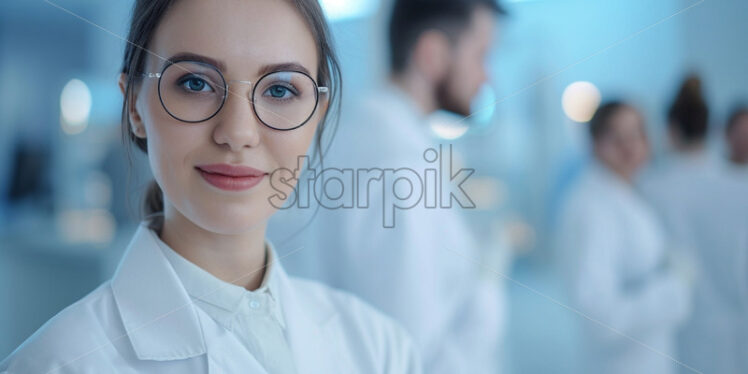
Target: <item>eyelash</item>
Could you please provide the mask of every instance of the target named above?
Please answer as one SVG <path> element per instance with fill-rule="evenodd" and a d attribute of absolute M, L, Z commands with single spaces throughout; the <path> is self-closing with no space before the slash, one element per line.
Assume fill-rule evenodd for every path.
<path fill-rule="evenodd" d="M 292 84 L 284 82 L 278 82 L 270 84 L 267 88 L 266 92 L 274 87 L 282 87 L 285 89 L 295 97 L 299 97 L 299 93 L 298 91 Z M 280 100 L 289 100 L 293 98 L 275 98 L 273 99 Z M 265 93 L 262 94 L 265 95 Z"/>
<path fill-rule="evenodd" d="M 281 81 L 279 82 L 275 82 L 268 84 L 263 92 L 263 96 L 272 97 L 274 100 L 283 101 L 291 100 L 300 96 L 298 89 L 290 82 Z M 195 93 L 206 92 L 201 90 L 200 91 L 192 90 L 184 86 L 192 79 L 200 80 L 209 90 L 208 92 L 215 92 L 215 90 L 209 82 L 209 80 L 194 74 L 188 74 L 177 80 L 176 84 L 190 93 Z M 275 87 L 281 87 L 291 94 L 291 97 L 274 97 L 266 92 Z"/>
<path fill-rule="evenodd" d="M 204 92 L 202 91 L 197 91 L 191 90 L 183 86 L 189 81 L 194 79 L 202 81 L 205 85 L 211 92 L 215 91 L 211 84 L 210 85 L 209 81 L 203 78 L 193 74 L 189 75 L 186 75 L 177 81 L 177 85 L 186 89 L 187 91 L 192 92 Z"/>

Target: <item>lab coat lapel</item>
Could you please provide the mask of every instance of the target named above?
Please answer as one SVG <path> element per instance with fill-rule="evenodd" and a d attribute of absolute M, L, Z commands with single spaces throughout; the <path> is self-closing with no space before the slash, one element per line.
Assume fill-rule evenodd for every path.
<path fill-rule="evenodd" d="M 113 295 L 128 337 L 138 358 L 142 360 L 173 360 L 194 357 L 205 353 L 206 349 L 197 314 L 193 304 L 175 273 L 159 248 L 153 233 L 148 227 L 145 221 L 138 228 L 111 282 Z"/>
<path fill-rule="evenodd" d="M 317 296 L 302 293 L 292 287 L 289 277 L 281 266 L 276 266 L 283 312 L 286 321 L 289 344 L 295 360 L 295 365 L 299 374 L 314 373 L 327 373 L 340 372 L 333 364 L 335 357 L 335 345 L 338 340 L 333 337 L 330 327 L 335 319 L 335 311 L 323 302 L 313 303 L 305 303 L 301 300 L 310 300 Z"/>
<path fill-rule="evenodd" d="M 138 228 L 111 282 L 113 295 L 129 339 L 138 358 L 142 360 L 179 360 L 206 354 L 210 373 L 223 373 L 246 372 L 265 374 L 265 370 L 237 339 L 219 326 L 211 318 L 195 307 L 171 266 L 159 248 L 154 234 L 144 221 Z M 279 262 L 276 267 L 282 308 L 286 322 L 287 334 L 298 374 L 336 372 L 335 357 L 337 337 L 333 336 L 336 313 L 326 300 L 296 290 Z"/>

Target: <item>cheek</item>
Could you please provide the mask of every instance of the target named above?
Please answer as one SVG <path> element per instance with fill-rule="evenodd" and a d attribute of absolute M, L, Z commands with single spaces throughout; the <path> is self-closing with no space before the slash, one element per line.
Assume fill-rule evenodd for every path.
<path fill-rule="evenodd" d="M 631 168 L 637 168 L 646 162 L 649 154 L 648 147 L 646 144 L 638 144 L 632 146 L 628 153 L 627 162 Z"/>
<path fill-rule="evenodd" d="M 460 79 L 465 95 L 471 98 L 476 95 L 481 86 L 484 82 L 485 78 L 485 68 L 481 59 L 466 54 L 460 73 Z"/>
<path fill-rule="evenodd" d="M 459 103 L 464 106 L 469 106 L 477 90 L 475 82 L 475 72 L 471 70 L 473 68 L 463 59 L 458 59 L 462 61 L 456 61 L 450 74 L 447 88 L 450 92 L 449 93 L 452 98 L 458 100 Z"/>
<path fill-rule="evenodd" d="M 187 169 L 190 156 L 193 150 L 199 149 L 203 142 L 201 138 L 208 135 L 204 135 L 200 128 L 180 125 L 175 126 L 166 124 L 154 126 L 154 128 L 149 135 L 148 143 L 149 151 L 149 158 L 156 162 L 161 174 L 168 175 L 174 175 L 183 173 Z"/>
<path fill-rule="evenodd" d="M 648 156 L 649 152 L 649 144 L 646 138 L 642 136 L 635 144 L 636 153 L 638 156 L 646 158 Z"/>
<path fill-rule="evenodd" d="M 620 164 L 621 160 L 621 153 L 620 149 L 615 145 L 611 144 L 607 144 L 601 147 L 601 156 L 604 160 L 612 165 L 616 166 L 616 165 Z"/>
<path fill-rule="evenodd" d="M 313 140 L 314 140 L 317 126 L 316 123 L 309 123 L 299 128 L 289 131 L 273 131 L 268 133 L 264 140 L 269 153 L 273 160 L 274 167 L 295 170 L 298 165 L 298 157 L 306 155 Z"/>
<path fill-rule="evenodd" d="M 174 119 L 164 112 L 157 97 L 154 103 L 150 102 L 148 110 L 143 118 L 146 129 L 147 137 L 149 162 L 154 176 L 170 200 L 175 201 L 186 198 L 190 193 L 186 189 L 195 183 L 190 183 L 190 178 L 195 177 L 191 158 L 193 151 L 201 148 L 210 136 L 209 130 L 211 126 L 205 126 L 185 124 Z"/>
<path fill-rule="evenodd" d="M 738 144 L 742 144 L 743 147 L 748 147 L 748 125 L 745 125 L 741 132 L 738 133 L 736 137 Z"/>

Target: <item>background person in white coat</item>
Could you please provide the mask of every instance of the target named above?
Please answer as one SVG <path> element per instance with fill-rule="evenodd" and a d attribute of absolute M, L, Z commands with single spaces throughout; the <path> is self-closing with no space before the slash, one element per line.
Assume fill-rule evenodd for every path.
<path fill-rule="evenodd" d="M 270 183 L 274 170 L 292 167 L 324 129 L 328 105 L 336 98 L 340 76 L 321 9 L 315 0 L 263 1 L 137 0 L 119 83 L 124 95 L 122 127 L 125 140 L 147 153 L 155 180 L 147 194 L 146 209 L 152 219 L 140 225 L 113 279 L 58 314 L 0 364 L 1 373 L 302 373 L 419 373 L 420 361 L 404 331 L 388 318 L 353 297 L 319 284 L 287 277 L 265 237 L 266 221 L 276 211 L 268 199 L 275 194 Z"/>
<path fill-rule="evenodd" d="M 289 269 L 358 295 L 404 325 L 420 349 L 426 373 L 495 373 L 500 371 L 498 345 L 502 335 L 503 304 L 495 275 L 482 278 L 478 265 L 482 255 L 461 215 L 459 202 L 450 196 L 448 176 L 441 191 L 435 192 L 433 185 L 425 188 L 425 168 L 438 169 L 441 161 L 453 164 L 448 143 L 440 147 L 431 137 L 427 116 L 440 108 L 462 115 L 469 115 L 471 101 L 487 78 L 485 60 L 492 42 L 497 15 L 503 11 L 493 0 L 397 0 L 394 4 L 389 26 L 391 81 L 378 91 L 364 96 L 345 109 L 335 139 L 324 160 L 326 170 L 351 168 L 356 176 L 358 170 L 371 168 L 390 169 L 408 168 L 419 175 L 397 183 L 398 195 L 381 180 L 345 187 L 341 194 L 356 192 L 356 198 L 366 200 L 367 207 L 333 209 L 341 200 L 324 201 L 306 231 L 305 250 L 287 259 Z M 338 196 L 340 183 L 331 178 L 327 184 L 329 195 Z M 425 202 L 441 193 L 443 205 L 426 207 Z M 410 201 L 402 201 L 396 196 L 407 196 L 413 187 Z M 392 210 L 395 201 L 409 208 Z M 278 228 L 282 229 L 286 223 L 280 222 Z"/>
<path fill-rule="evenodd" d="M 633 188 L 632 179 L 648 158 L 649 150 L 641 115 L 632 107 L 620 102 L 610 102 L 600 107 L 589 124 L 594 160 L 572 190 L 563 208 L 558 235 L 559 256 L 573 306 L 590 319 L 580 319 L 585 353 L 583 359 L 591 373 L 674 373 L 677 365 L 669 356 L 675 356 L 675 334 L 680 323 L 686 318 L 689 308 L 689 290 L 686 282 L 669 262 L 665 237 L 660 225 L 651 209 Z"/>
<path fill-rule="evenodd" d="M 657 165 L 643 174 L 640 183 L 640 188 L 660 216 L 671 238 L 678 243 L 680 250 L 694 252 L 693 233 L 687 221 L 697 213 L 693 211 L 693 201 L 703 196 L 711 195 L 710 186 L 721 177 L 723 165 L 717 158 L 711 156 L 707 147 L 707 138 L 709 127 L 709 109 L 702 95 L 702 81 L 696 76 L 689 76 L 683 82 L 668 112 L 668 144 L 671 151 L 666 154 L 663 165 Z"/>
<path fill-rule="evenodd" d="M 674 248 L 693 259 L 697 276 L 693 291 L 693 309 L 690 317 L 683 326 L 678 336 L 679 360 L 699 371 L 719 373 L 743 373 L 747 371 L 744 322 L 746 309 L 741 300 L 739 283 L 744 277 L 745 268 L 738 267 L 746 249 L 741 244 L 743 235 L 748 227 L 748 183 L 741 183 L 738 170 L 727 161 L 711 155 L 708 147 L 709 107 L 702 93 L 702 84 L 697 76 L 689 76 L 683 83 L 668 112 L 668 123 L 671 151 L 664 165 L 654 168 L 641 183 L 641 189 L 663 221 Z M 740 151 L 728 155 L 740 160 Z M 691 372 L 684 367 L 681 372 Z"/>

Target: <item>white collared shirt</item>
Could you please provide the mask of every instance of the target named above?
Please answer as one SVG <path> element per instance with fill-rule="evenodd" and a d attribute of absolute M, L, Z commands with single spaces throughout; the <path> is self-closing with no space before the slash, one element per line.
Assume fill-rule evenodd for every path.
<path fill-rule="evenodd" d="M 159 246 L 175 271 L 193 302 L 224 328 L 234 334 L 249 352 L 272 374 L 291 374 L 296 372 L 292 355 L 285 332 L 286 327 L 279 301 L 279 288 L 275 268 L 277 266 L 274 252 L 270 243 L 265 243 L 267 263 L 260 287 L 253 291 L 221 280 L 180 255 L 155 235 Z"/>

